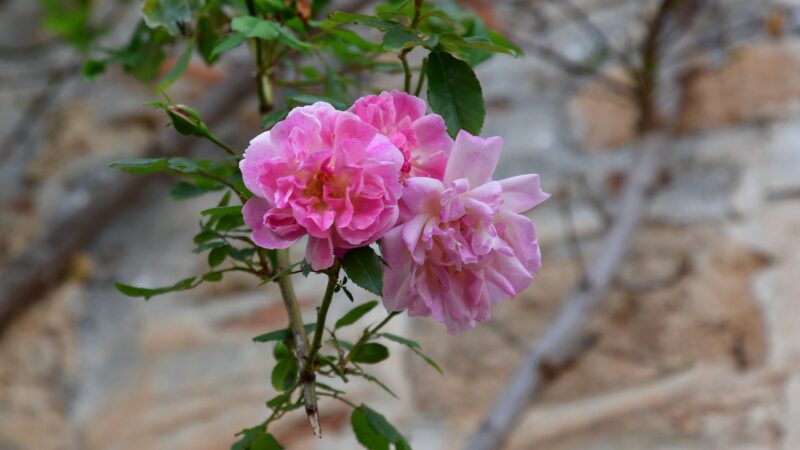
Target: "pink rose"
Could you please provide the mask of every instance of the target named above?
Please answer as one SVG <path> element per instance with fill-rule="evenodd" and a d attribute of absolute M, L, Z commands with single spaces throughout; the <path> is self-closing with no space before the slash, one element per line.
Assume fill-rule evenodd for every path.
<path fill-rule="evenodd" d="M 357 100 L 349 110 L 376 128 L 403 152 L 404 162 L 402 169 L 403 177 L 429 177 L 442 180 L 447 160 L 453 141 L 448 135 L 444 121 L 441 116 L 434 114 L 426 114 L 426 103 L 417 97 L 396 90 L 391 92 L 384 92 L 379 95 L 364 96 Z"/>
<path fill-rule="evenodd" d="M 381 241 L 383 256 L 389 265 L 384 274 L 384 303 L 388 311 L 408 310 L 411 316 L 432 316 L 435 320 L 445 323 L 452 334 L 463 331 L 490 318 L 491 305 L 515 296 L 529 285 L 540 268 L 540 253 L 534 224 L 521 213 L 545 201 L 550 195 L 541 190 L 538 175 L 523 175 L 499 181 L 491 180 L 502 146 L 502 139 L 498 137 L 483 139 L 462 131 L 457 136 L 442 180 L 418 177 L 407 180 L 401 200 L 401 223 L 385 234 Z"/>
<path fill-rule="evenodd" d="M 341 255 L 347 249 L 366 245 L 375 241 L 394 225 L 398 216 L 397 202 L 402 190 L 398 175 L 403 162 L 402 153 L 384 136 L 353 114 L 336 110 L 327 103 L 321 102 L 295 109 L 285 119 L 252 140 L 240 164 L 245 185 L 254 195 L 243 208 L 244 221 L 253 229 L 252 238 L 257 245 L 272 249 L 287 248 L 305 234 L 309 235 L 305 258 L 315 271 L 327 268 L 333 263 L 334 254 Z"/>

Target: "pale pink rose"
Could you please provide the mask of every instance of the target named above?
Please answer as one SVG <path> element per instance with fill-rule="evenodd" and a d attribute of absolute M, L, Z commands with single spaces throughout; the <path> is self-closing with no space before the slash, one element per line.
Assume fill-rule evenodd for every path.
<path fill-rule="evenodd" d="M 443 118 L 435 114 L 426 114 L 426 105 L 423 99 L 395 90 L 390 92 L 383 92 L 379 95 L 364 96 L 357 100 L 349 110 L 366 122 L 372 125 L 391 140 L 403 153 L 404 161 L 402 169 L 403 177 L 429 177 L 441 180 L 453 142 L 447 132 Z"/>
<path fill-rule="evenodd" d="M 285 119 L 252 140 L 240 164 L 245 185 L 254 195 L 243 208 L 244 221 L 253 229 L 252 238 L 257 245 L 271 249 L 286 248 L 305 235 L 309 236 L 305 257 L 315 271 L 327 268 L 333 263 L 334 254 L 341 256 L 346 250 L 374 242 L 396 223 L 398 212 L 397 202 L 402 190 L 398 175 L 403 162 L 402 153 L 383 135 L 353 114 L 336 110 L 327 103 L 321 102 L 295 109 Z"/>
<path fill-rule="evenodd" d="M 534 224 L 521 213 L 545 201 L 550 195 L 541 190 L 538 175 L 523 175 L 499 181 L 490 180 L 502 148 L 502 138 L 481 139 L 463 131 L 458 134 L 447 164 L 443 181 L 419 177 L 407 180 L 400 203 L 402 221 L 380 239 L 383 256 L 389 266 L 384 273 L 383 303 L 389 311 L 408 310 L 411 316 L 429 316 L 446 324 L 449 332 L 456 333 L 469 329 L 490 318 L 491 305 L 515 296 L 529 285 L 540 268 L 540 252 Z"/>

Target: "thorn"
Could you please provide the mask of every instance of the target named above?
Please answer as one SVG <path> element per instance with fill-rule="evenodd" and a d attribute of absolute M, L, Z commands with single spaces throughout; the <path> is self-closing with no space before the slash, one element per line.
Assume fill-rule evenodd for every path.
<path fill-rule="evenodd" d="M 307 410 L 309 421 L 312 429 L 315 436 L 320 439 L 322 438 L 321 429 L 319 422 L 319 415 L 317 410 L 312 410 L 314 411 Z"/>

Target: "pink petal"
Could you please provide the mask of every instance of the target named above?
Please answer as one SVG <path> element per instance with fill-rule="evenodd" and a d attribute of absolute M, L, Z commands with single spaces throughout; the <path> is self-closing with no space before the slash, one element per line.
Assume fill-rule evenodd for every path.
<path fill-rule="evenodd" d="M 384 276 L 383 303 L 388 311 L 399 311 L 407 308 L 415 295 L 411 287 L 413 275 L 410 256 L 403 242 L 401 234 L 401 227 L 395 227 L 384 235 L 381 240 L 381 253 L 389 267 L 384 268 Z"/>
<path fill-rule="evenodd" d="M 303 229 L 299 226 L 291 227 L 283 234 L 279 233 L 265 225 L 265 218 L 273 209 L 267 201 L 258 197 L 253 197 L 245 203 L 242 211 L 244 220 L 247 225 L 253 229 L 251 237 L 256 244 L 264 248 L 275 249 L 281 249 L 289 247 L 299 239 L 304 233 Z"/>
<path fill-rule="evenodd" d="M 431 178 L 415 177 L 407 180 L 403 192 L 402 203 L 409 212 L 413 214 L 427 214 L 438 215 L 441 204 L 441 194 L 444 190 L 444 186 L 441 181 Z"/>
<path fill-rule="evenodd" d="M 317 271 L 326 269 L 333 264 L 334 257 L 332 240 L 329 238 L 318 238 L 311 236 L 309 237 L 306 249 L 306 260 L 311 266 L 313 270 Z"/>
<path fill-rule="evenodd" d="M 499 182 L 503 189 L 503 209 L 515 213 L 521 213 L 530 209 L 540 204 L 549 198 L 550 194 L 542 191 L 539 176 L 535 174 L 529 174 L 508 178 Z"/>
<path fill-rule="evenodd" d="M 485 139 L 474 136 L 463 130 L 458 133 L 445 172 L 444 181 L 446 185 L 458 179 L 466 178 L 473 188 L 482 185 L 490 180 L 496 166 L 502 149 L 503 141 L 501 137 L 492 137 Z"/>

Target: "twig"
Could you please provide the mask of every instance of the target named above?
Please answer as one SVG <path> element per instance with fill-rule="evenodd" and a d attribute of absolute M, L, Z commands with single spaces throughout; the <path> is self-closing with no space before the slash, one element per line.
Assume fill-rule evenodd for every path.
<path fill-rule="evenodd" d="M 565 238 L 568 242 L 570 247 L 571 256 L 578 269 L 579 273 L 583 274 L 587 272 L 579 237 L 576 229 L 571 204 L 571 194 L 568 187 L 562 187 L 559 192 L 559 208 L 562 220 L 562 225 L 565 234 Z M 584 277 L 580 282 L 586 282 Z"/>
<path fill-rule="evenodd" d="M 491 410 L 486 415 L 478 430 L 467 446 L 467 450 L 492 450 L 500 447 L 519 420 L 530 399 L 541 389 L 546 379 L 544 372 L 549 369 L 557 369 L 572 361 L 581 351 L 584 324 L 599 305 L 630 245 L 633 237 L 638 229 L 647 204 L 646 199 L 651 187 L 655 181 L 660 152 L 666 144 L 664 134 L 651 134 L 644 139 L 636 160 L 629 170 L 630 177 L 621 202 L 620 215 L 605 239 L 598 256 L 587 270 L 585 286 L 577 288 L 565 301 L 556 319 L 545 332 L 540 341 L 531 348 L 519 371 L 503 392 Z"/>

